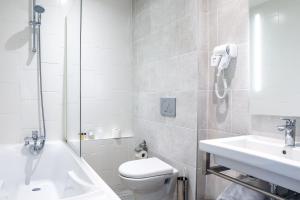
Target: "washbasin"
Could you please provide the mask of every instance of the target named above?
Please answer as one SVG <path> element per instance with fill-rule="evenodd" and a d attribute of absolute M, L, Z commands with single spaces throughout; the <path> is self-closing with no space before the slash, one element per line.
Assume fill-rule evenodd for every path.
<path fill-rule="evenodd" d="M 300 192 L 300 146 L 296 145 L 296 147 L 286 147 L 284 141 L 282 140 L 259 136 L 251 135 L 242 136 L 226 138 L 203 140 L 200 141 L 199 146 L 200 150 L 210 153 L 213 157 L 215 163 L 246 174 L 251 175 L 274 184 L 279 185 L 297 192 Z"/>

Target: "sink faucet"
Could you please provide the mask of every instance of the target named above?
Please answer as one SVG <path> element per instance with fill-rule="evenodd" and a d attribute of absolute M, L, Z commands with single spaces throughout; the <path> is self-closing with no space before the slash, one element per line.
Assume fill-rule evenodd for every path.
<path fill-rule="evenodd" d="M 285 131 L 285 145 L 288 146 L 294 147 L 295 146 L 295 142 L 296 136 L 295 138 L 296 128 L 296 120 L 292 119 L 281 119 L 284 120 L 286 123 L 287 124 L 280 126 L 277 127 L 279 131 Z"/>
<path fill-rule="evenodd" d="M 43 148 L 45 143 L 45 139 L 44 136 L 40 136 L 38 131 L 32 131 L 32 136 L 30 137 L 26 137 L 24 138 L 25 146 L 29 146 L 29 148 L 30 152 L 34 155 L 38 155 L 41 151 Z"/>

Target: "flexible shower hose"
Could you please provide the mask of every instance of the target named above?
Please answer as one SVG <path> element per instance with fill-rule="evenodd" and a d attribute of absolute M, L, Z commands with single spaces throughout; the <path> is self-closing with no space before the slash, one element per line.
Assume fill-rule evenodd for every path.
<path fill-rule="evenodd" d="M 38 27 L 38 33 L 37 31 L 38 37 L 38 44 L 37 59 L 38 63 L 39 79 L 39 88 L 41 108 L 42 125 L 43 127 L 43 136 L 44 138 L 42 142 L 42 148 L 44 147 L 46 138 L 46 130 L 45 121 L 44 106 L 43 89 L 42 76 L 42 72 L 41 55 L 41 43 L 40 28 L 40 24 Z"/>

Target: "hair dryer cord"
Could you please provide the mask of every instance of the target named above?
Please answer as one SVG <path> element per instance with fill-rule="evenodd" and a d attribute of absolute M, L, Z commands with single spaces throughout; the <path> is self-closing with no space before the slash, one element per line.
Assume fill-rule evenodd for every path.
<path fill-rule="evenodd" d="M 218 99 L 224 99 L 227 95 L 228 89 L 227 82 L 224 76 L 224 70 L 221 71 L 222 75 L 223 76 L 217 76 L 215 84 L 215 93 Z M 222 79 L 223 85 L 223 94 L 220 94 L 219 89 L 219 83 L 220 79 Z"/>

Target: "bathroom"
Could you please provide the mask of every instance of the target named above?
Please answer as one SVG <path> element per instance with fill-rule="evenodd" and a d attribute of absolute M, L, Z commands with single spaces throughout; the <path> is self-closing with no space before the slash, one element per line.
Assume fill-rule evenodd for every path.
<path fill-rule="evenodd" d="M 0 19 L 2 26 L 0 30 L 0 150 L 0 200 L 59 199 L 94 200 L 229 200 L 300 199 L 300 151 L 298 144 L 300 137 L 298 98 L 297 55 L 300 27 L 296 25 L 300 7 L 299 0 L 11 0 L 7 1 L 1 0 L 0 5 Z"/>

